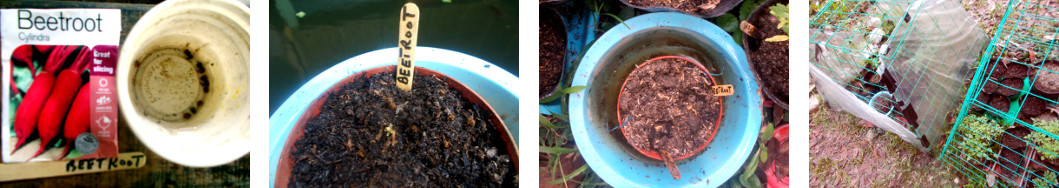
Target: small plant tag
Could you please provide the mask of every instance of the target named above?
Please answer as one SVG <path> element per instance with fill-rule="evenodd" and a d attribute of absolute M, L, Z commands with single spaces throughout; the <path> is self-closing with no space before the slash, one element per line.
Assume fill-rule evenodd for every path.
<path fill-rule="evenodd" d="M 419 11 L 418 7 L 413 3 L 407 3 L 402 7 L 399 24 L 399 58 L 396 78 L 397 86 L 404 91 L 411 91 L 414 72 L 414 56 L 418 33 Z"/>
<path fill-rule="evenodd" d="M 734 87 L 731 85 L 719 85 L 715 86 L 712 86 L 712 89 L 714 96 L 729 96 L 734 94 Z"/>

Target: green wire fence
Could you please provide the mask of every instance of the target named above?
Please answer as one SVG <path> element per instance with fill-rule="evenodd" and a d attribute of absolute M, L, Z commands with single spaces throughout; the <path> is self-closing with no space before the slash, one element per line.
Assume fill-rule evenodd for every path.
<path fill-rule="evenodd" d="M 969 183 L 986 186 L 1007 187 L 1059 187 L 1056 177 L 1059 161 L 1059 122 L 1056 117 L 1056 105 L 1059 98 L 1059 55 L 1055 39 L 1059 31 L 1059 3 L 1047 0 L 1014 0 L 1008 2 L 1005 14 L 977 67 L 957 118 L 939 158 L 969 179 Z"/>
<path fill-rule="evenodd" d="M 810 72 L 820 94 L 834 106 L 851 113 L 901 137 L 924 151 L 939 147 L 953 124 L 950 119 L 959 113 L 957 109 L 966 92 L 966 78 L 970 78 L 988 39 L 958 0 L 888 0 L 830 0 L 825 3 L 811 3 L 810 37 Z M 830 84 L 840 88 L 829 88 Z"/>

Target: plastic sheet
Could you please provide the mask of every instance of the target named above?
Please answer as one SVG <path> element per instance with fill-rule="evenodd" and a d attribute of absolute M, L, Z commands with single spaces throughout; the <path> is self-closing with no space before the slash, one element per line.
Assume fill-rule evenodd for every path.
<path fill-rule="evenodd" d="M 952 125 L 947 119 L 950 114 L 954 116 L 966 89 L 963 82 L 971 76 L 970 68 L 977 65 L 979 56 L 989 40 L 957 0 L 924 1 L 871 2 L 865 13 L 853 15 L 854 23 L 822 24 L 812 30 L 811 63 L 810 73 L 817 84 L 817 90 L 834 108 L 851 113 L 901 137 L 925 152 L 930 145 L 937 145 Z M 880 85 L 863 80 L 856 75 L 864 68 L 878 75 L 886 74 L 894 79 L 887 84 L 884 77 L 881 86 L 887 86 L 886 90 L 892 91 L 897 103 L 896 109 L 914 109 L 915 115 L 906 111 L 900 115 L 920 126 L 914 130 L 909 130 L 906 125 L 897 121 L 895 115 L 877 111 L 867 103 L 877 91 L 855 87 L 853 92 L 848 86 Z M 923 146 L 920 135 L 930 141 L 927 147 Z M 871 92 L 866 95 L 857 95 L 856 92 Z M 893 24 L 893 29 L 888 28 L 886 24 Z"/>

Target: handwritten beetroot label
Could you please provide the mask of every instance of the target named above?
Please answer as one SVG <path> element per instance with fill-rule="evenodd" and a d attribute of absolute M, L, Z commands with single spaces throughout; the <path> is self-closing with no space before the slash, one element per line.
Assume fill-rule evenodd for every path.
<path fill-rule="evenodd" d="M 399 58 L 396 79 L 398 87 L 405 91 L 411 91 L 411 86 L 413 81 L 414 69 L 414 58 L 415 48 L 417 44 L 418 25 L 419 17 L 419 8 L 413 3 L 406 3 L 401 10 L 399 29 Z"/>

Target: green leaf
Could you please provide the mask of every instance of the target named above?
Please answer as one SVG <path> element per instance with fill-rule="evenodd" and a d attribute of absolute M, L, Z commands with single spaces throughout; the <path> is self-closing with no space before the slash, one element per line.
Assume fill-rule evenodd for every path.
<path fill-rule="evenodd" d="M 739 19 L 742 20 L 746 20 L 754 9 L 759 5 L 765 1 L 763 0 L 745 0 L 741 6 L 739 12 Z"/>
<path fill-rule="evenodd" d="M 622 23 L 626 27 L 631 30 L 631 27 L 630 27 L 626 24 L 625 23 L 621 18 L 613 14 L 609 13 L 602 13 L 602 15 L 606 15 L 611 17 L 617 20 Z"/>
<path fill-rule="evenodd" d="M 585 164 L 580 167 L 569 174 L 564 176 L 563 178 L 554 180 L 553 181 L 545 182 L 548 184 L 558 184 L 568 180 L 570 180 L 579 175 L 583 172 L 588 168 L 587 164 Z"/>
<path fill-rule="evenodd" d="M 765 163 L 766 162 L 768 157 L 768 153 L 767 148 L 763 147 L 762 147 L 758 149 L 762 150 L 761 151 L 760 160 L 761 163 Z"/>
<path fill-rule="evenodd" d="M 562 128 L 553 124 L 549 121 L 548 120 L 543 114 L 539 114 L 539 120 L 540 124 L 546 126 L 546 127 L 555 129 Z"/>
<path fill-rule="evenodd" d="M 563 95 L 556 93 L 549 96 L 539 100 L 539 103 L 542 104 L 549 103 Z M 561 90 L 562 88 L 562 84 L 560 84 L 555 87 L 559 87 L 557 89 Z"/>
<path fill-rule="evenodd" d="M 774 130 L 774 125 L 771 123 L 769 123 L 759 137 L 759 142 L 762 143 L 766 142 L 768 139 L 772 137 Z"/>
<path fill-rule="evenodd" d="M 578 92 L 587 88 L 589 86 L 571 86 L 573 87 L 566 88 L 561 90 L 561 93 L 568 94 L 570 94 Z"/>
<path fill-rule="evenodd" d="M 739 20 L 733 15 L 729 13 L 727 13 L 718 17 L 717 20 L 718 25 L 724 30 L 734 35 L 739 33 Z"/>
<path fill-rule="evenodd" d="M 539 152 L 541 153 L 560 154 L 558 155 L 572 153 L 577 151 L 577 149 L 568 148 L 560 147 L 539 146 Z"/>
<path fill-rule="evenodd" d="M 562 114 L 558 113 L 552 112 L 549 110 L 548 110 L 552 117 L 559 119 L 565 122 L 569 122 L 569 116 L 567 115 Z"/>

